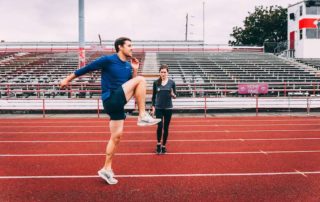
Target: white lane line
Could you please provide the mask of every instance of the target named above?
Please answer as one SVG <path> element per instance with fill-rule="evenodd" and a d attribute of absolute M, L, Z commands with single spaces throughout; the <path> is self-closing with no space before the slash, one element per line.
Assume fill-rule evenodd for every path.
<path fill-rule="evenodd" d="M 149 178 L 170 177 L 226 177 L 247 176 L 271 176 L 292 175 L 301 175 L 301 173 L 310 175 L 319 175 L 320 171 L 310 171 L 300 172 L 294 171 L 296 172 L 264 172 L 258 173 L 260 172 L 254 173 L 209 173 L 197 174 L 193 173 L 187 174 L 147 174 L 133 175 L 135 174 L 127 175 L 115 175 L 115 177 L 122 178 Z M 83 178 L 97 178 L 100 176 L 94 175 L 51 175 L 47 176 L 43 175 L 44 176 L 0 176 L 0 179 L 59 179 L 63 179 L 76 178 L 74 179 Z"/>
<path fill-rule="evenodd" d="M 319 124 L 320 123 L 308 124 L 295 123 L 291 124 L 271 124 L 267 123 L 265 124 L 254 124 L 254 126 L 251 124 L 217 124 L 211 125 L 213 124 L 202 125 L 194 124 L 196 125 L 188 124 L 174 125 L 171 127 L 223 127 L 227 126 L 234 127 L 245 127 L 270 126 L 318 126 Z M 60 127 L 67 128 L 108 128 L 108 126 L 106 125 L 61 125 L 55 124 L 57 125 L 48 125 L 42 126 L 36 125 L 32 126 L 28 125 L 25 126 L 21 125 L 0 125 L 0 128 L 62 128 Z M 137 128 L 137 126 L 135 125 L 125 125 L 125 128 Z"/>
<path fill-rule="evenodd" d="M 262 150 L 259 151 L 265 155 L 268 155 L 268 153 Z"/>
<path fill-rule="evenodd" d="M 307 178 L 307 175 L 305 173 L 298 170 L 295 170 L 297 173 Z"/>
<path fill-rule="evenodd" d="M 86 118 L 77 118 L 75 119 L 71 118 L 61 119 L 55 119 L 49 118 L 53 121 L 41 121 L 44 119 L 33 119 L 29 121 L 25 121 L 25 118 L 17 119 L 11 118 L 13 119 L 4 119 L 0 118 L 0 124 L 17 124 L 17 123 L 13 121 L 19 120 L 19 124 L 27 124 L 31 123 L 35 124 L 37 123 L 44 124 L 48 124 L 67 123 L 65 122 L 72 123 L 78 123 L 76 124 L 85 123 L 108 123 L 110 119 L 97 118 L 92 120 L 86 120 Z M 285 119 L 272 119 L 274 118 L 266 119 L 247 119 L 240 117 L 242 118 L 235 121 L 239 122 L 294 122 L 299 122 L 303 121 L 314 122 L 320 122 L 320 117 L 313 117 L 311 118 L 306 116 L 306 117 L 293 118 Z M 227 119 L 213 118 L 189 117 L 190 120 L 180 120 L 184 118 L 174 117 L 173 116 L 171 123 L 189 123 L 202 122 L 200 123 L 214 122 L 216 123 L 230 121 L 234 121 L 236 120 L 233 118 L 225 118 Z M 124 122 L 129 123 L 136 123 L 136 119 L 134 118 L 131 120 L 127 120 Z M 4 121 L 4 120 L 8 120 L 9 121 Z"/>
<path fill-rule="evenodd" d="M 132 177 L 210 177 L 229 176 L 265 176 L 284 175 L 301 175 L 300 173 L 294 172 L 267 172 L 263 173 L 224 173 L 196 174 L 172 174 L 154 175 L 117 175 L 117 177 L 131 178 Z M 305 174 L 320 174 L 320 171 L 305 171 L 307 172 L 302 172 Z"/>
<path fill-rule="evenodd" d="M 290 151 L 263 151 L 263 153 L 260 149 L 259 151 L 250 151 L 236 152 L 238 151 L 232 152 L 182 152 L 168 153 L 165 155 L 224 155 L 245 154 L 260 154 L 260 155 L 265 153 L 270 154 L 276 154 L 307 153 L 320 153 L 320 150 L 310 150 Z M 105 156 L 105 153 L 70 153 L 68 154 L 0 154 L 0 157 L 58 157 L 77 156 Z M 153 153 L 146 153 L 140 152 L 142 153 L 120 153 L 114 154 L 117 156 L 153 156 L 157 154 Z"/>
<path fill-rule="evenodd" d="M 232 131 L 228 130 L 194 130 L 190 131 L 180 130 L 170 130 L 170 133 L 185 133 L 189 134 L 208 133 L 253 133 L 260 132 L 258 133 L 265 132 L 320 132 L 320 129 L 305 129 L 301 130 L 236 130 Z M 29 132 L 23 131 L 19 131 L 15 132 L 13 131 L 9 131 L 7 132 L 0 132 L 0 136 L 2 134 L 108 134 L 111 132 L 105 131 L 97 131 L 99 132 L 90 131 L 84 132 L 86 131 L 69 132 L 65 132 L 59 131 L 55 132 L 49 131 L 27 131 Z M 144 134 L 155 133 L 153 132 L 155 131 L 152 130 L 148 131 L 124 131 L 124 134 Z"/>
<path fill-rule="evenodd" d="M 241 139 L 238 138 L 234 139 L 175 139 L 170 140 L 170 142 L 235 142 L 242 141 L 240 142 L 251 141 L 291 141 L 312 140 L 320 140 L 320 138 L 250 138 L 246 139 L 240 138 Z M 106 143 L 109 141 L 107 140 L 20 140 L 9 140 L 3 140 L 5 141 L 0 141 L 0 145 L 2 143 Z M 155 140 L 121 140 L 122 143 L 146 143 L 155 142 Z"/>

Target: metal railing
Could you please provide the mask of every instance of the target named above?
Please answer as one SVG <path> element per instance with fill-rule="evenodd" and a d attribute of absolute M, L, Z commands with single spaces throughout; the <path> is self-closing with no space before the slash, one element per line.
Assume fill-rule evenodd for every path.
<path fill-rule="evenodd" d="M 133 41 L 134 52 L 263 52 L 263 47 L 255 46 L 230 46 L 226 44 L 207 44 L 202 41 Z M 0 42 L 0 52 L 71 52 L 78 51 L 79 46 L 79 42 Z M 85 49 L 87 51 L 101 51 L 114 52 L 114 48 L 113 41 L 102 41 L 102 43 L 94 42 L 86 42 Z"/>
<path fill-rule="evenodd" d="M 231 83 L 220 83 L 225 88 L 217 89 L 204 89 L 203 84 L 185 84 L 177 85 L 178 88 L 188 87 L 188 89 L 180 89 L 177 93 L 179 97 L 173 100 L 174 109 L 182 112 L 189 111 L 196 111 L 204 114 L 205 118 L 212 110 L 254 110 L 257 116 L 261 110 L 280 110 L 288 112 L 297 109 L 304 111 L 308 114 L 313 111 L 320 109 L 320 83 L 316 82 L 298 83 L 291 83 L 286 82 L 282 83 L 269 83 L 269 87 L 276 84 L 283 87 L 276 89 L 268 89 L 277 92 L 282 96 L 268 96 L 268 94 L 260 95 L 251 94 L 243 95 L 238 94 L 236 88 L 229 90 L 229 85 L 235 85 Z M 0 110 L 4 113 L 12 111 L 34 111 L 41 112 L 44 118 L 47 113 L 55 111 L 63 111 L 66 113 L 77 111 L 90 111 L 95 112 L 99 118 L 103 108 L 100 98 L 101 89 L 91 90 L 84 89 L 86 85 L 97 88 L 101 87 L 98 83 L 94 84 L 72 83 L 69 89 L 62 90 L 58 88 L 58 84 L 0 84 L 1 95 L 0 102 Z M 124 108 L 128 111 L 136 111 L 137 107 L 133 98 Z M 287 84 L 293 85 L 304 84 L 310 87 L 306 89 L 288 89 Z M 25 90 L 16 88 L 20 85 L 26 87 L 37 87 L 34 89 Z M 151 95 L 149 94 L 147 98 L 148 107 L 150 108 Z M 28 95 L 29 93 L 34 95 L 27 98 L 20 95 Z M 21 98 L 17 97 L 19 94 Z"/>
<path fill-rule="evenodd" d="M 268 84 L 268 93 L 263 95 L 265 97 L 271 97 L 288 96 L 289 94 L 302 95 L 318 95 L 320 92 L 320 82 L 288 82 L 270 82 L 252 83 L 248 82 L 242 83 L 224 82 L 202 83 L 177 83 L 176 86 L 179 95 L 191 97 L 206 96 L 210 95 L 235 97 L 233 96 L 246 96 L 238 94 L 238 84 Z M 59 89 L 59 83 L 0 83 L 0 98 L 4 99 L 9 98 L 24 98 L 28 97 L 33 98 L 40 98 L 61 97 L 65 96 L 67 98 L 100 96 L 101 91 L 100 87 L 101 83 L 82 83 L 71 83 L 68 87 L 68 89 Z M 152 88 L 152 83 L 148 83 L 147 88 L 149 92 Z"/>
<path fill-rule="evenodd" d="M 276 97 L 260 97 L 258 95 L 250 97 L 212 97 L 208 96 L 193 98 L 178 98 L 173 101 L 173 110 L 181 112 L 188 112 L 195 111 L 198 113 L 202 113 L 205 117 L 209 114 L 216 110 L 231 111 L 238 111 L 242 112 L 246 110 L 254 111 L 257 117 L 262 110 L 262 112 L 266 110 L 271 111 L 291 112 L 298 109 L 308 115 L 312 112 L 320 110 L 320 97 L 316 96 L 298 96 Z M 0 109 L 2 113 L 14 111 L 40 112 L 44 118 L 48 113 L 58 111 L 64 111 L 64 113 L 90 111 L 97 114 L 98 118 L 103 110 L 103 106 L 102 102 L 99 98 L 93 99 L 15 99 L 0 99 Z M 137 111 L 137 106 L 134 99 L 131 99 L 124 108 L 128 112 Z M 150 110 L 150 105 L 146 107 Z"/>

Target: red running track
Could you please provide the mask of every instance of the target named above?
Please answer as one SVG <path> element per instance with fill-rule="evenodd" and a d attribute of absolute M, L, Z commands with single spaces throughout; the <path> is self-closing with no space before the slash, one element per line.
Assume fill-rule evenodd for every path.
<path fill-rule="evenodd" d="M 114 170 L 119 180 L 119 184 L 112 186 L 108 185 L 95 174 L 104 163 L 104 151 L 109 136 L 107 119 L 84 118 L 56 119 L 0 119 L 0 201 L 320 201 L 320 117 L 254 117 L 212 118 L 178 118 L 174 117 L 171 124 L 168 145 L 169 154 L 158 156 L 153 153 L 155 148 L 155 126 L 138 128 L 134 119 L 127 119 L 124 135 L 114 159 Z"/>

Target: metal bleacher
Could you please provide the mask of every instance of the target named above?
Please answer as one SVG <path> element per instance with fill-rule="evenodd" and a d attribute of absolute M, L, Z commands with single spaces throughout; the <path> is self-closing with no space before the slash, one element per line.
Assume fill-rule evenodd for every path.
<path fill-rule="evenodd" d="M 58 97 L 63 98 L 78 97 L 82 98 L 89 97 L 100 97 L 100 88 L 99 83 L 101 80 L 99 70 L 75 79 L 73 85 L 72 94 L 63 92 L 58 92 L 58 85 L 61 80 L 78 68 L 78 53 L 74 51 L 68 52 L 15 52 L 0 55 L 0 85 L 0 97 L 31 98 L 38 98 L 42 97 L 49 98 L 53 98 Z M 112 52 L 92 51 L 88 51 L 86 54 L 86 62 L 88 63 L 103 55 L 107 55 L 112 54 Z M 143 62 L 143 58 L 144 54 L 140 53 L 135 55 Z"/>
<path fill-rule="evenodd" d="M 145 46 L 133 54 L 141 61 L 141 67 L 140 71 L 147 79 L 148 82 L 149 96 L 152 83 L 158 76 L 158 68 L 161 63 L 169 64 L 170 76 L 177 84 L 178 96 L 183 97 L 193 97 L 206 95 L 211 96 L 219 96 L 224 95 L 237 96 L 238 84 L 247 83 L 269 83 L 269 91 L 268 96 L 280 96 L 289 91 L 305 92 L 319 90 L 318 78 L 313 71 L 309 71 L 303 65 L 295 64 L 274 55 L 255 51 L 241 51 L 237 49 L 212 49 L 191 51 L 192 48 L 173 50 L 176 48 L 169 48 L 161 49 L 158 44 L 158 48 L 154 50 Z M 20 51 L 0 52 L 0 97 L 21 98 L 99 98 L 100 94 L 100 72 L 94 72 L 76 79 L 70 87 L 71 91 L 58 91 L 58 85 L 60 81 L 77 68 L 78 64 L 78 52 L 65 49 L 61 51 Z M 105 51 L 92 51 L 86 51 L 86 62 L 88 63 L 103 55 L 113 54 L 114 50 Z M 319 64 L 319 60 L 314 59 L 312 63 L 304 62 L 313 68 L 317 68 Z"/>
<path fill-rule="evenodd" d="M 318 70 L 320 70 L 320 58 L 300 58 L 296 59 L 296 60 L 302 63 L 306 64 L 315 68 Z"/>
<path fill-rule="evenodd" d="M 190 93 L 184 91 L 195 89 L 195 88 L 200 91 L 204 91 L 204 94 L 214 95 L 221 94 L 221 91 L 225 90 L 232 94 L 236 94 L 237 90 L 237 84 L 242 83 L 276 83 L 269 85 L 270 93 L 279 87 L 277 83 L 286 83 L 287 90 L 291 89 L 296 90 L 311 89 L 309 82 L 317 82 L 318 78 L 313 73 L 308 71 L 301 66 L 298 66 L 271 54 L 244 52 L 246 53 L 236 52 L 220 52 L 182 53 L 158 53 L 157 57 L 160 63 L 165 63 L 169 65 L 171 78 L 175 80 L 177 84 L 179 84 L 184 96 L 190 94 Z M 274 95 L 280 95 L 278 92 Z"/>

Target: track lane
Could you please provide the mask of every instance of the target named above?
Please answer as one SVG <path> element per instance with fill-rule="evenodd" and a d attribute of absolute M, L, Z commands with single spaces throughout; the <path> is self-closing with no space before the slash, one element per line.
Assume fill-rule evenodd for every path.
<path fill-rule="evenodd" d="M 296 170 L 301 171 L 320 171 L 320 167 L 319 163 L 320 157 L 320 153 L 285 153 L 265 154 L 261 153 L 249 154 L 224 154 L 204 155 L 200 154 L 190 155 L 183 155 L 179 154 L 175 155 L 165 155 L 157 156 L 152 154 L 148 155 L 123 155 L 119 154 L 114 157 L 114 169 L 118 175 L 157 174 L 182 174 L 217 173 L 236 173 L 279 172 L 292 172 Z M 103 165 L 105 156 L 103 155 L 68 156 L 49 156 L 23 157 L 0 157 L 0 176 L 28 176 L 51 175 L 96 175 L 96 171 Z"/>
<path fill-rule="evenodd" d="M 306 178 L 299 175 L 285 176 L 253 176 L 231 177 L 188 177 L 184 178 L 178 177 L 152 178 L 119 178 L 119 183 L 114 186 L 108 186 L 100 178 L 62 179 L 36 179 L 14 180 L 1 180 L 0 187 L 0 201 L 23 201 L 101 201 L 193 201 L 280 201 L 284 202 L 303 201 L 319 201 L 320 185 L 320 176 L 315 174 Z"/>
<path fill-rule="evenodd" d="M 237 151 L 235 152 L 248 151 L 286 151 L 320 150 L 320 138 L 316 139 L 312 138 L 308 139 L 269 139 L 271 140 L 263 139 L 256 139 L 248 140 L 239 138 L 241 139 L 217 139 L 197 141 L 191 141 L 187 139 L 184 141 L 169 141 L 167 145 L 169 152 L 177 153 L 178 152 L 230 152 Z M 58 154 L 73 153 L 77 154 L 82 153 L 104 153 L 107 142 L 106 140 L 98 142 L 35 142 L 0 142 L 0 156 L 3 154 Z M 125 153 L 147 153 L 154 152 L 156 143 L 156 140 L 144 141 L 123 140 L 119 145 L 116 152 Z"/>

